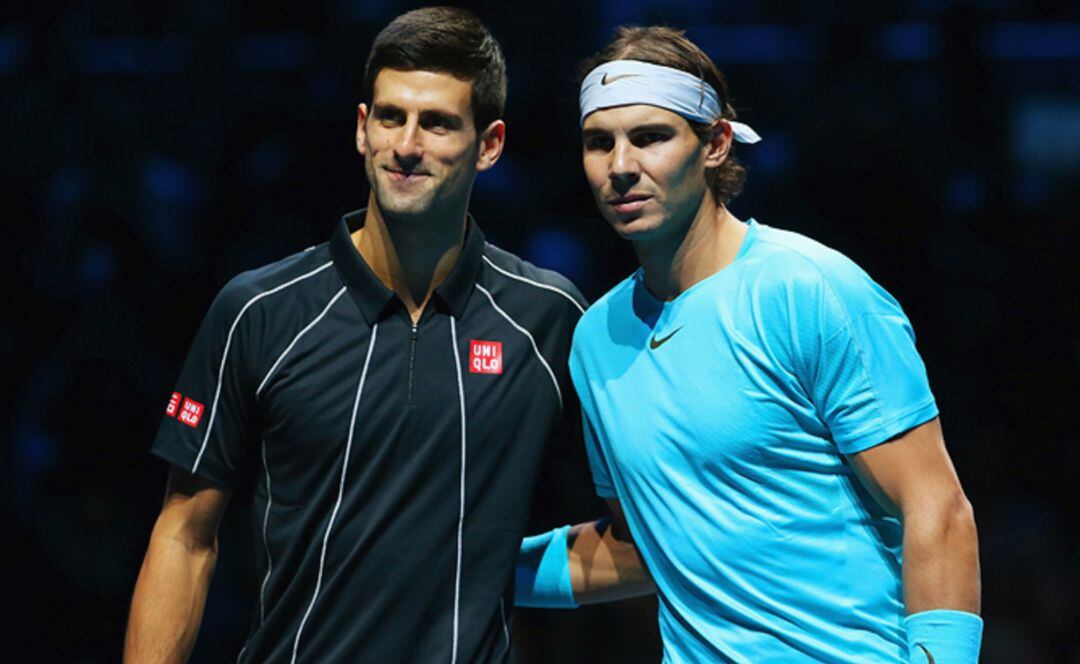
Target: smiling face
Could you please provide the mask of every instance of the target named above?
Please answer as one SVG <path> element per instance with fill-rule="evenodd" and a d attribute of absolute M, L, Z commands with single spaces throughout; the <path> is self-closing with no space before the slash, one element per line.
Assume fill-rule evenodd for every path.
<path fill-rule="evenodd" d="M 371 108 L 362 103 L 358 110 L 357 149 L 364 156 L 365 170 L 376 205 L 386 216 L 414 218 L 443 211 L 464 213 L 476 173 L 493 165 L 502 148 L 502 121 L 495 121 L 478 137 L 471 106 L 471 83 L 448 74 L 422 70 L 382 69 L 375 78 Z"/>
<path fill-rule="evenodd" d="M 649 241 L 675 233 L 684 234 L 708 195 L 707 167 L 717 167 L 726 155 L 729 140 L 720 131 L 720 139 L 709 143 L 702 141 L 684 118 L 670 111 L 652 106 L 639 104 L 599 110 L 587 116 L 583 128 L 583 163 L 586 176 L 600 211 L 621 237 L 635 241 Z"/>

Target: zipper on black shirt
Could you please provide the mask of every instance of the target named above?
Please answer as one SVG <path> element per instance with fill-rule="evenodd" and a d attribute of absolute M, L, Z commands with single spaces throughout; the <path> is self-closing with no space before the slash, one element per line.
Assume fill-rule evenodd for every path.
<path fill-rule="evenodd" d="M 407 403 L 413 404 L 413 391 L 415 367 L 415 363 L 416 347 L 418 335 L 418 327 L 414 322 L 411 327 L 410 338 L 410 353 L 409 364 L 408 387 L 408 394 Z"/>

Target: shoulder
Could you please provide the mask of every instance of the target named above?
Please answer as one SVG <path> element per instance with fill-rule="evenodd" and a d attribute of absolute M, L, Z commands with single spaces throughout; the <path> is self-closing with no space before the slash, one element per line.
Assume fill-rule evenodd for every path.
<path fill-rule="evenodd" d="M 489 243 L 485 243 L 482 259 L 486 278 L 482 281 L 491 288 L 512 294 L 515 300 L 525 297 L 533 307 L 539 303 L 551 308 L 566 309 L 575 321 L 584 313 L 588 305 L 585 299 L 573 283 L 561 274 L 551 270 L 540 268 L 509 252 Z"/>
<path fill-rule="evenodd" d="M 633 295 L 635 287 L 635 272 L 622 280 L 598 299 L 584 314 L 578 324 L 574 334 L 574 346 L 576 350 L 580 351 L 590 344 L 600 340 L 607 335 L 610 328 L 612 319 L 620 319 L 633 316 Z"/>
<path fill-rule="evenodd" d="M 759 226 L 758 248 L 759 278 L 769 286 L 780 288 L 793 297 L 823 299 L 829 305 L 838 307 L 850 315 L 891 312 L 900 308 L 896 300 L 861 267 L 844 254 L 813 239 L 798 233 L 766 226 Z"/>
<path fill-rule="evenodd" d="M 218 293 L 211 308 L 211 313 L 218 316 L 238 318 L 267 297 L 281 293 L 290 297 L 303 297 L 322 292 L 340 284 L 332 267 L 332 261 L 326 244 L 321 244 L 291 255 L 267 265 L 240 273 L 229 280 Z"/>

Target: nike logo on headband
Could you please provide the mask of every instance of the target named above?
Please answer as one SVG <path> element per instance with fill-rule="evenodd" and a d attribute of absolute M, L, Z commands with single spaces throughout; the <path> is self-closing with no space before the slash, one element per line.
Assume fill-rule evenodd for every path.
<path fill-rule="evenodd" d="M 605 73 L 601 81 L 601 85 L 604 86 L 621 79 L 639 76 L 639 74 L 629 73 L 624 74 L 610 75 Z"/>

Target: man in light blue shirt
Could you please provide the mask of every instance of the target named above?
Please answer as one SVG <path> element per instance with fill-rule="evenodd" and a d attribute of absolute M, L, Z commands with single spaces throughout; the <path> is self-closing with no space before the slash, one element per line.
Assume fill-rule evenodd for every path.
<path fill-rule="evenodd" d="M 658 589 L 665 662 L 976 662 L 980 640 L 978 551 L 973 516 L 945 448 L 936 406 L 908 321 L 896 300 L 848 258 L 804 236 L 733 217 L 725 205 L 740 189 L 745 172 L 730 153 L 733 140 L 751 144 L 761 138 L 734 118 L 723 77 L 709 58 L 679 32 L 666 28 L 626 28 L 590 62 L 581 93 L 585 172 L 602 214 L 620 236 L 631 242 L 642 267 L 587 310 L 576 331 L 570 369 L 582 403 L 589 456 L 598 493 L 610 502 L 618 524 L 624 521 Z"/>

